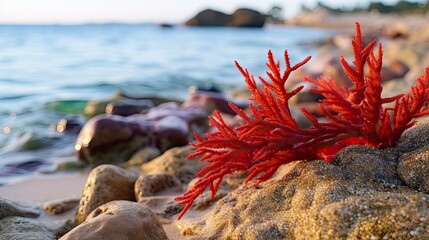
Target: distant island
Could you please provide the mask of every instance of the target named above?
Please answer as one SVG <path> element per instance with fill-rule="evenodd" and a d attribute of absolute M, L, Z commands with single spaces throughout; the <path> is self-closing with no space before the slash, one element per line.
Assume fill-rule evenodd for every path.
<path fill-rule="evenodd" d="M 227 14 L 216 10 L 211 9 L 207 9 L 200 12 L 195 16 L 185 22 L 184 25 L 189 26 L 219 27 L 221 26 L 238 27 L 245 27 L 260 28 L 264 26 L 267 16 L 255 10 L 250 9 L 246 8 L 239 8 L 231 14 Z"/>

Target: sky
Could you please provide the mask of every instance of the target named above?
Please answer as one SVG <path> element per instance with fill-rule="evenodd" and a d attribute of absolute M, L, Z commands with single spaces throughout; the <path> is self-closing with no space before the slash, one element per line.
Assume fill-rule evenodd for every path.
<path fill-rule="evenodd" d="M 157 0 L 153 1 L 145 0 L 0 0 L 0 23 L 7 24 L 44 24 L 48 23 L 65 24 L 93 23 L 112 22 L 137 23 L 147 22 L 166 23 L 180 23 L 185 21 L 200 11 L 209 8 L 229 13 L 240 7 L 245 7 L 252 8 L 261 12 L 267 12 L 272 6 L 277 5 L 282 7 L 285 17 L 290 17 L 298 13 L 302 3 L 308 6 L 314 6 L 318 0 L 204 0 Z M 347 0 L 343 1 L 333 0 L 322 0 L 322 2 L 334 7 L 355 6 L 360 6 L 368 4 L 371 0 Z M 377 0 L 387 3 L 393 3 L 398 0 Z"/>

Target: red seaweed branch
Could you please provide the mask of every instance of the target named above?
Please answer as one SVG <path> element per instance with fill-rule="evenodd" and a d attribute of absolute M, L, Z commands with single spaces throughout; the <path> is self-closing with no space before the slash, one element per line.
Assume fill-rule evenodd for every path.
<path fill-rule="evenodd" d="M 289 92 L 284 87 L 290 74 L 308 62 L 310 57 L 292 66 L 286 50 L 284 56 L 286 66 L 284 71 L 281 70 L 280 63 L 275 61 L 272 52 L 268 52 L 267 75 L 270 82 L 261 77 L 257 78 L 264 86 L 260 90 L 253 76 L 236 62 L 237 67 L 243 76 L 255 104 L 251 103 L 249 115 L 230 102 L 229 106 L 245 121 L 243 125 L 233 128 L 224 121 L 219 112 L 215 110 L 209 118 L 210 122 L 218 131 L 206 134 L 205 139 L 195 134 L 196 142 L 190 144 L 196 147 L 195 151 L 186 158 L 201 156 L 201 161 L 209 161 L 209 165 L 201 169 L 196 175 L 199 179 L 194 187 L 175 199 L 185 206 L 178 218 L 180 219 L 196 199 L 206 188 L 210 188 L 213 198 L 224 176 L 242 170 L 249 172 L 246 183 L 256 177 L 255 185 L 270 178 L 280 166 L 294 161 L 322 159 L 328 161 L 341 149 L 353 143 L 382 148 L 395 146 L 403 132 L 414 124 L 416 118 L 429 114 L 429 110 L 422 107 L 429 101 L 429 66 L 417 80 L 410 93 L 382 99 L 381 73 L 383 49 L 380 43 L 376 56 L 374 52 L 375 40 L 364 47 L 359 24 L 356 23 L 356 37 L 352 42 L 355 57 L 351 66 L 341 55 L 340 60 L 346 74 L 354 85 L 350 88 L 337 86 L 335 82 L 329 79 L 305 79 L 316 86 L 310 90 L 324 96 L 319 105 L 328 122 L 319 122 L 316 117 L 301 108 L 301 110 L 312 123 L 310 128 L 302 129 L 292 116 L 289 104 L 289 99 L 301 91 L 303 87 L 299 87 Z M 388 108 L 383 105 L 394 102 L 394 107 Z M 369 69 L 365 76 L 365 67 Z"/>

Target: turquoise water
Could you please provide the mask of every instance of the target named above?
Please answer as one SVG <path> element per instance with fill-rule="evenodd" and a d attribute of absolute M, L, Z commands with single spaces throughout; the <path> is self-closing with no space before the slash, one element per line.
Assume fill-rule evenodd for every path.
<path fill-rule="evenodd" d="M 51 163 L 62 157 L 72 156 L 73 152 L 72 146 L 75 136 L 65 136 L 54 131 L 53 127 L 64 115 L 82 115 L 82 107 L 87 100 L 100 99 L 107 99 L 118 91 L 134 95 L 154 95 L 184 99 L 188 86 L 212 83 L 227 91 L 233 86 L 243 86 L 243 81 L 233 62 L 235 60 L 255 74 L 264 74 L 267 51 L 270 49 L 280 58 L 288 48 L 293 62 L 316 52 L 308 43 L 329 35 L 325 30 L 291 27 L 268 27 L 260 29 L 214 28 L 189 28 L 183 27 L 163 28 L 153 25 L 130 25 L 106 24 L 69 26 L 57 25 L 35 26 L 0 26 L 0 168 L 37 159 L 43 162 Z M 0 180 L 10 175 L 0 172 Z M 35 169 L 39 169 L 39 165 L 33 162 Z"/>

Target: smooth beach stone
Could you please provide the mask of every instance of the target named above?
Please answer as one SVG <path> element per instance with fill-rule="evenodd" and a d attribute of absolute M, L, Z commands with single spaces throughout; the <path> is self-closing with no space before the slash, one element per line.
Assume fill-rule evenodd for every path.
<path fill-rule="evenodd" d="M 237 189 L 227 195 L 214 204 L 213 208 L 200 220 L 185 220 L 178 223 L 183 235 L 191 239 L 286 239 L 429 239 L 429 195 L 421 193 L 409 188 L 388 185 L 378 182 L 369 181 L 360 177 L 353 177 L 349 170 L 324 161 L 312 161 L 310 162 L 300 162 L 281 168 L 273 179 L 259 184 L 257 188 L 253 187 L 251 183 Z M 357 167 L 354 171 L 360 171 Z"/>
<path fill-rule="evenodd" d="M 135 196 L 137 201 L 144 197 L 152 196 L 159 192 L 164 191 L 171 189 L 174 192 L 180 192 L 182 187 L 180 180 L 176 177 L 168 173 L 160 173 L 158 174 L 140 175 L 135 184 L 134 188 Z"/>
<path fill-rule="evenodd" d="M 203 109 L 190 107 L 181 107 L 174 103 L 166 103 L 153 108 L 144 114 L 136 114 L 126 117 L 114 115 L 99 115 L 89 120 L 80 133 L 77 140 L 75 147 L 79 159 L 86 162 L 94 165 L 98 165 L 104 163 L 122 163 L 130 159 L 135 152 L 148 147 L 156 147 L 162 152 L 173 147 L 186 145 L 193 137 L 193 131 L 201 133 L 207 129 L 207 114 Z"/>
<path fill-rule="evenodd" d="M 33 218 L 37 218 L 41 213 L 39 205 L 35 203 L 31 203 L 25 204 L 16 202 L 3 198 L 0 197 L 0 219 L 2 219 L 9 216 L 16 216 Z"/>
<path fill-rule="evenodd" d="M 89 175 L 80 200 L 78 211 L 76 215 L 76 220 L 77 224 L 82 223 L 90 212 L 103 204 L 116 200 L 135 200 L 134 193 L 134 186 L 137 176 L 132 173 L 114 165 L 109 165 L 105 164 L 97 167 L 92 170 Z"/>
<path fill-rule="evenodd" d="M 165 152 L 165 153 L 149 162 L 142 165 L 141 169 L 144 173 L 149 174 L 164 173 L 168 173 L 178 178 L 183 183 L 187 183 L 193 179 L 195 175 L 202 167 L 208 164 L 205 162 L 200 162 L 198 157 L 189 160 L 185 160 L 186 157 L 196 149 L 189 145 L 188 146 L 180 147 L 173 148 Z"/>
<path fill-rule="evenodd" d="M 403 155 L 399 158 L 399 162 L 397 170 L 400 177 L 409 187 L 414 188 L 425 193 L 429 193 L 429 146 L 424 147 Z"/>
<path fill-rule="evenodd" d="M 140 100 L 124 99 L 120 99 L 122 100 L 117 100 L 110 103 L 106 106 L 106 108 L 105 113 L 114 115 L 127 116 L 128 116 L 146 111 L 154 106 L 154 104 L 149 100 Z"/>
<path fill-rule="evenodd" d="M 36 220 L 20 217 L 7 217 L 0 220 L 0 240 L 54 240 L 58 239 L 55 233 L 41 222 Z"/>
<path fill-rule="evenodd" d="M 94 210 L 86 219 L 87 220 L 60 238 L 61 240 L 76 239 L 97 240 L 101 239 L 106 240 L 119 240 L 123 239 L 148 240 L 168 240 L 167 236 L 161 224 L 154 213 L 149 208 L 142 204 L 126 201 L 114 201 L 103 205 Z"/>
<path fill-rule="evenodd" d="M 98 115 L 88 121 L 79 134 L 76 143 L 75 148 L 77 151 L 78 158 L 90 164 L 97 165 L 104 163 L 118 163 L 126 161 L 133 153 L 143 146 L 147 145 L 149 141 L 148 131 L 137 123 L 128 121 L 126 118 L 114 115 Z"/>

